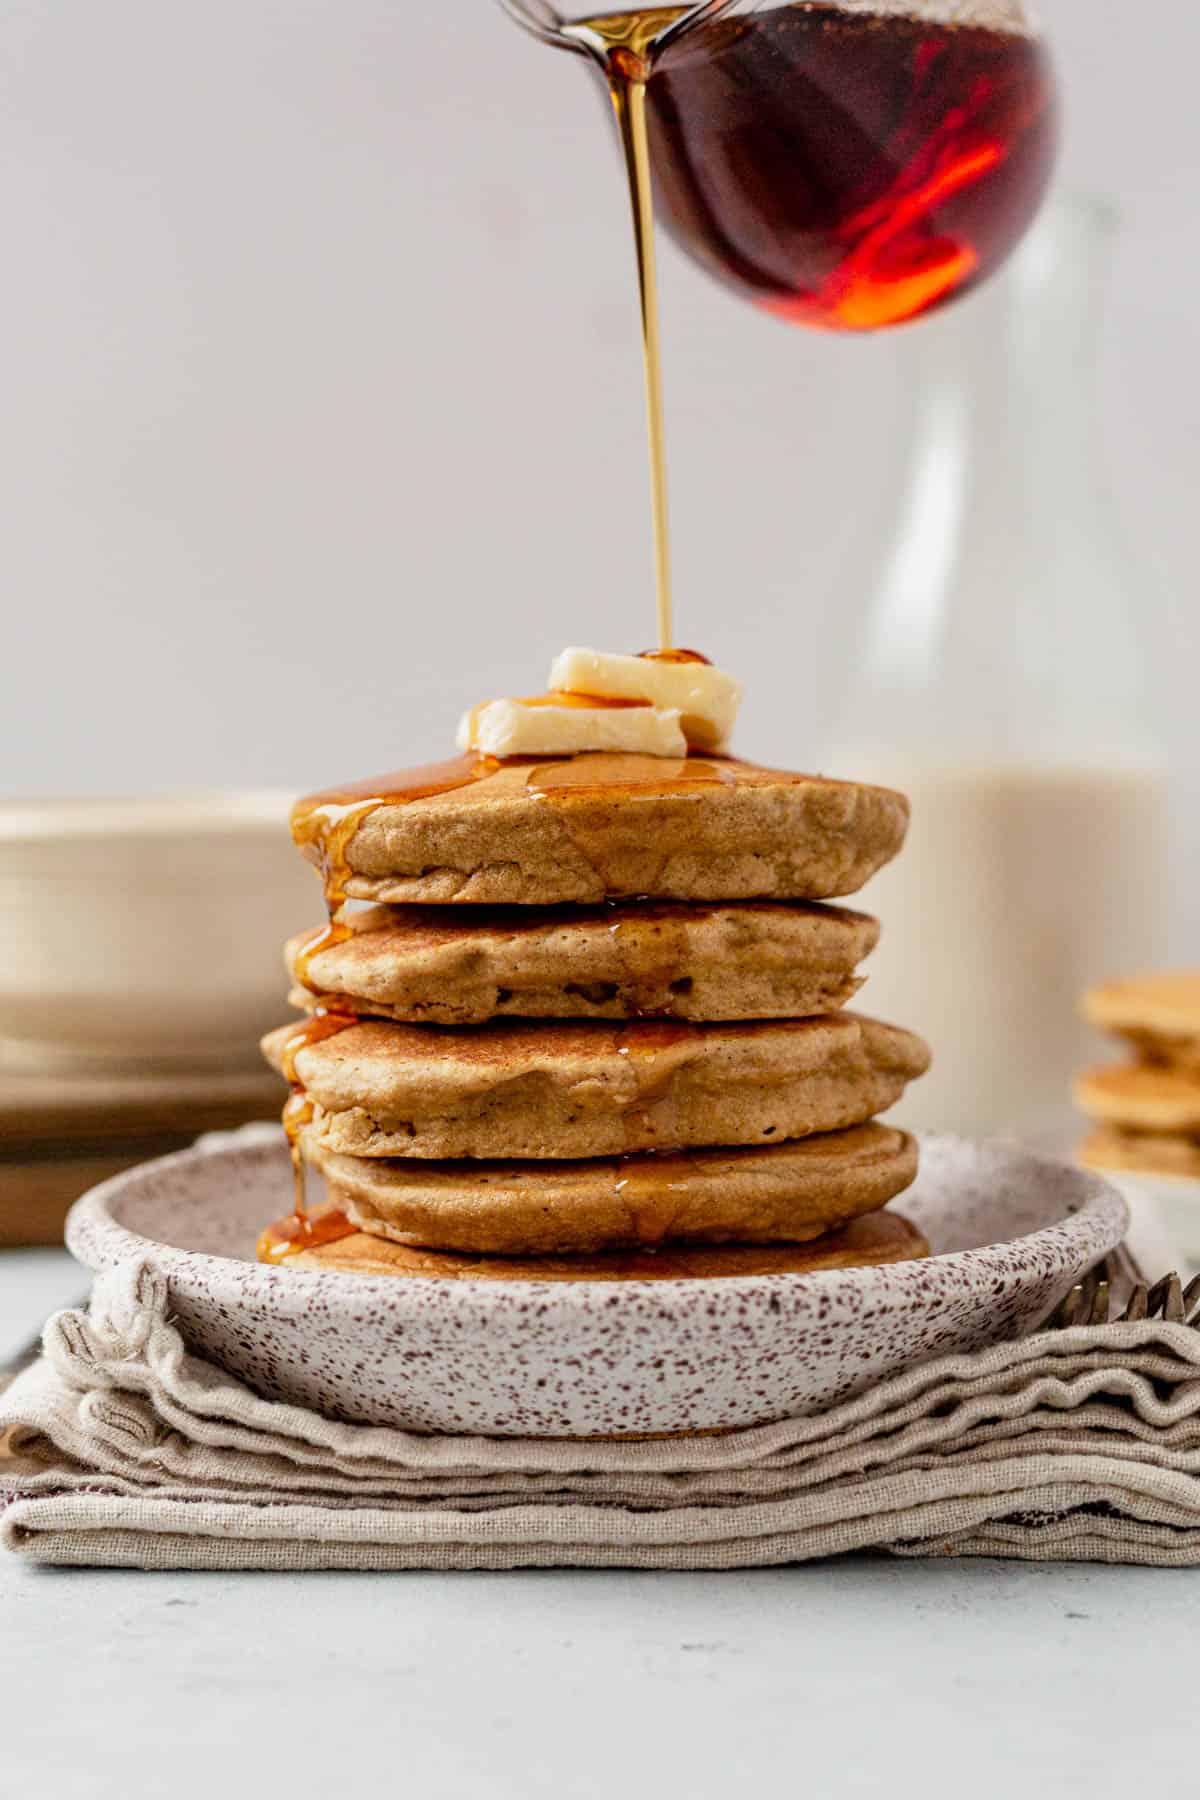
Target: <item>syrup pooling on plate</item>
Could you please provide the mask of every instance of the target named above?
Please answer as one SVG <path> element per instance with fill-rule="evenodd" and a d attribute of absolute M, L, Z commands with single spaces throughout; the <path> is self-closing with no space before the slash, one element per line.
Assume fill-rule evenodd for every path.
<path fill-rule="evenodd" d="M 257 1243 L 257 1258 L 260 1262 L 277 1265 L 302 1252 L 337 1242 L 355 1233 L 358 1229 L 339 1209 L 327 1209 L 316 1214 L 304 1212 L 290 1215 L 273 1223 L 262 1232 Z"/>

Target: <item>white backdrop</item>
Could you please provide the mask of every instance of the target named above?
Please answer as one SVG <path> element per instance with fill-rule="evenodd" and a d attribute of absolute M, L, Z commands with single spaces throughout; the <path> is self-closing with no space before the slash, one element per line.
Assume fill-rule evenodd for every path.
<path fill-rule="evenodd" d="M 443 754 L 462 705 L 490 693 L 536 688 L 550 652 L 570 640 L 636 648 L 653 635 L 643 446 L 625 202 L 601 105 L 582 67 L 524 40 L 486 0 L 9 0 L 0 13 L 0 368 L 0 526 L 5 622 L 0 670 L 0 782 L 11 792 L 270 783 L 300 785 Z M 849 342 L 791 331 L 742 307 L 665 250 L 664 290 L 680 632 L 747 678 L 744 750 L 798 763 L 818 744 L 839 674 L 829 653 L 841 568 L 885 472 L 904 336 Z M 1200 486 L 1200 126 L 1194 104 L 1200 13 L 1192 0 L 1045 0 L 1068 92 L 1064 181 L 1116 195 L 1126 219 L 1104 347 L 1103 446 L 1145 580 L 1145 610 L 1177 780 L 1177 932 L 1187 945 L 1186 877 L 1200 878 L 1196 507 Z"/>

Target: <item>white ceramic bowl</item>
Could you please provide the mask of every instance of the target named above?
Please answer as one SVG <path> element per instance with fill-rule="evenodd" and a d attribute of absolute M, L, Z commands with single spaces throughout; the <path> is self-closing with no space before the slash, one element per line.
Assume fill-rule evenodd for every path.
<path fill-rule="evenodd" d="M 319 883 L 291 844 L 287 824 L 290 796 L 270 790 L 131 799 L 9 802 L 0 807 L 0 1063 L 10 1068 L 113 1071 L 138 1066 L 184 1069 L 252 1066 L 259 1036 L 286 1015 L 287 984 L 280 951 L 285 936 L 317 921 L 323 912 Z"/>
<path fill-rule="evenodd" d="M 259 1228 L 290 1206 L 290 1167 L 279 1137 L 253 1129 L 120 1175 L 78 1202 L 68 1222 L 68 1246 L 93 1271 L 139 1255 L 150 1259 L 168 1279 L 173 1313 L 191 1347 L 264 1393 L 349 1420 L 442 1432 L 565 1436 L 686 1432 L 756 1424 L 820 1409 L 922 1359 L 990 1345 L 1034 1328 L 1085 1270 L 1122 1240 L 1128 1215 L 1121 1197 L 1100 1178 L 1007 1145 L 924 1138 L 921 1176 L 899 1206 L 924 1229 L 938 1255 L 932 1261 L 810 1275 L 661 1283 L 454 1282 L 299 1272 L 250 1262 Z"/>

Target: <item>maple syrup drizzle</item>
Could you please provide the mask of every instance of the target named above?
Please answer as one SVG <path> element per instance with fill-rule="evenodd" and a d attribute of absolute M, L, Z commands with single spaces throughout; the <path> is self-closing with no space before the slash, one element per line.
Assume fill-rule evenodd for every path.
<path fill-rule="evenodd" d="M 624 710 L 650 707 L 652 703 L 646 699 L 611 696 L 592 695 L 582 692 L 560 690 L 537 696 L 523 698 L 517 703 L 530 708 L 560 708 L 594 710 Z"/>
<path fill-rule="evenodd" d="M 331 1038 L 352 1027 L 358 1021 L 351 1015 L 319 1010 L 296 1022 L 283 1044 L 280 1055 L 284 1077 L 293 1088 L 303 1085 L 297 1073 L 297 1059 L 301 1052 Z"/>
<path fill-rule="evenodd" d="M 623 1113 L 627 1144 L 629 1153 L 645 1151 L 647 1138 L 677 1140 L 675 1110 L 670 1100 L 675 1072 L 674 1065 L 665 1061 L 665 1053 L 679 1045 L 700 1039 L 702 1034 L 697 1026 L 681 1021 L 660 1019 L 636 1021 L 620 1029 L 617 1034 L 617 1054 L 629 1061 L 635 1082 L 635 1098 Z"/>
<path fill-rule="evenodd" d="M 608 930 L 622 968 L 627 993 L 654 997 L 649 1005 L 635 998 L 631 1002 L 633 1016 L 638 1019 L 671 1019 L 676 1017 L 673 999 L 687 952 L 689 939 L 688 920 L 674 908 L 643 903 L 636 911 L 625 908 L 608 922 Z"/>
<path fill-rule="evenodd" d="M 640 652 L 639 659 L 678 665 L 696 665 L 712 667 L 711 659 L 692 649 L 676 647 Z"/>
<path fill-rule="evenodd" d="M 670 1161 L 675 1167 L 653 1168 L 652 1156 L 621 1158 L 613 1191 L 623 1206 L 628 1209 L 636 1236 L 643 1247 L 652 1248 L 668 1239 L 679 1202 L 686 1202 L 689 1186 L 684 1168 L 680 1166 L 684 1159 L 671 1157 Z"/>
<path fill-rule="evenodd" d="M 313 992 L 319 991 L 311 975 L 311 968 L 315 958 L 325 951 L 349 940 L 354 934 L 352 926 L 342 916 L 329 917 L 325 925 L 314 930 L 299 949 L 294 962 L 295 978 L 300 985 Z M 322 1011 L 337 1010 L 338 996 L 321 992 Z"/>
<path fill-rule="evenodd" d="M 308 1216 L 306 1193 L 306 1172 L 303 1145 L 304 1130 L 313 1120 L 313 1104 L 297 1071 L 296 1062 L 301 1051 L 337 1035 L 357 1022 L 354 1016 L 318 1011 L 295 1024 L 284 1043 L 281 1054 L 282 1072 L 290 1090 L 281 1116 L 292 1165 L 294 1192 L 293 1221 L 304 1221 Z"/>
<path fill-rule="evenodd" d="M 652 178 L 647 128 L 647 85 L 652 69 L 651 53 L 654 40 L 686 10 L 677 6 L 620 16 L 599 15 L 580 22 L 579 33 L 591 33 L 604 47 L 604 67 L 624 156 L 630 192 L 639 287 L 650 467 L 657 611 L 660 649 L 670 649 L 673 633 L 671 573 L 660 326 Z"/>
<path fill-rule="evenodd" d="M 353 929 L 338 917 L 347 900 L 353 872 L 347 861 L 348 849 L 358 829 L 374 811 L 454 792 L 491 777 L 504 768 L 527 766 L 526 787 L 535 794 L 564 789 L 602 788 L 612 794 L 651 787 L 664 792 L 743 780 L 737 758 L 714 753 L 694 754 L 677 759 L 605 753 L 598 767 L 589 756 L 549 758 L 530 757 L 499 759 L 471 751 L 448 760 L 322 792 L 298 801 L 291 812 L 291 829 L 295 843 L 322 874 L 330 924 L 302 950 L 298 971 L 306 968 L 320 951 L 346 939 Z M 570 704 L 578 707 L 643 705 L 637 701 L 564 694 L 537 698 L 543 704 Z M 705 661 L 695 652 L 670 653 L 668 660 Z"/>
<path fill-rule="evenodd" d="M 540 695 L 518 697 L 514 703 L 529 709 L 617 710 L 646 709 L 653 703 L 644 699 L 594 695 L 566 690 L 552 691 Z M 484 701 L 471 708 L 468 715 L 470 736 L 475 735 L 483 714 L 496 701 Z M 501 759 L 496 759 L 495 766 L 499 767 Z M 511 762 L 514 758 L 504 758 Z"/>
<path fill-rule="evenodd" d="M 320 792 L 299 800 L 291 810 L 291 836 L 306 858 L 320 870 L 331 922 L 349 898 L 348 889 L 353 872 L 347 861 L 348 848 L 359 829 L 374 812 L 383 806 L 398 806 L 456 791 L 494 774 L 501 765 L 496 759 L 471 751 L 446 760 Z"/>
<path fill-rule="evenodd" d="M 681 1206 L 686 1206 L 693 1191 L 696 1172 L 728 1180 L 728 1163 L 715 1163 L 708 1152 L 689 1149 L 679 1151 L 630 1153 L 616 1159 L 614 1167 L 613 1194 L 628 1211 L 641 1247 L 650 1250 L 668 1243 L 676 1227 Z"/>
<path fill-rule="evenodd" d="M 596 753 L 595 757 L 586 756 L 540 761 L 526 777 L 526 788 L 532 793 L 546 795 L 600 791 L 614 798 L 648 789 L 663 793 L 735 783 L 738 779 L 733 759 L 707 755 L 674 759 L 644 756 L 625 759 L 614 753 Z"/>

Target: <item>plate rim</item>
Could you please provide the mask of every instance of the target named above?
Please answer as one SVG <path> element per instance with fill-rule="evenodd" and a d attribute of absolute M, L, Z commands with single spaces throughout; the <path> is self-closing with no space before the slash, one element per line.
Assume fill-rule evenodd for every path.
<path fill-rule="evenodd" d="M 899 1301 L 908 1282 L 924 1287 L 931 1264 L 977 1275 L 1019 1243 L 1040 1244 L 1049 1250 L 1064 1276 L 1077 1265 L 1081 1273 L 1123 1240 L 1131 1223 L 1128 1203 L 1118 1188 L 1098 1172 L 1082 1169 L 1053 1155 L 1004 1138 L 972 1139 L 948 1133 L 916 1132 L 921 1147 L 958 1146 L 1069 1175 L 1077 1185 L 1079 1206 L 1052 1223 L 1020 1236 L 912 1262 L 818 1271 L 658 1280 L 540 1282 L 526 1279 L 475 1281 L 427 1276 L 417 1284 L 421 1290 L 439 1289 L 444 1299 L 473 1310 L 511 1298 L 561 1307 L 594 1306 L 598 1289 L 669 1318 L 684 1304 L 690 1312 L 697 1300 L 736 1299 L 765 1292 L 791 1296 L 816 1289 L 834 1303 L 873 1280 L 882 1281 Z M 65 1242 L 75 1259 L 95 1275 L 125 1260 L 150 1255 L 168 1274 L 186 1268 L 255 1274 L 277 1296 L 295 1295 L 318 1281 L 360 1303 L 374 1292 L 395 1299 L 400 1291 L 396 1276 L 364 1275 L 335 1270 L 285 1269 L 206 1251 L 184 1249 L 138 1234 L 112 1215 L 111 1205 L 120 1194 L 169 1170 L 205 1161 L 217 1167 L 227 1158 L 287 1156 L 285 1141 L 274 1128 L 215 1134 L 188 1148 L 135 1166 L 92 1188 L 74 1203 L 66 1221 Z M 1056 1277 L 1045 1265 L 1013 1272 L 1010 1261 L 1004 1272 L 1010 1281 L 1026 1273 L 1042 1281 Z M 123 1253 L 98 1255 L 97 1246 L 104 1236 L 124 1241 Z M 1093 1259 L 1079 1264 L 1071 1249 Z"/>

